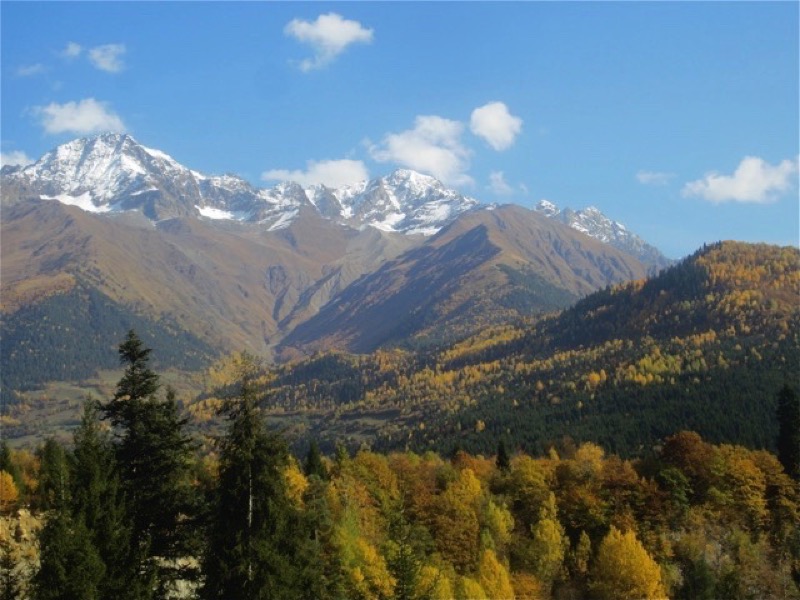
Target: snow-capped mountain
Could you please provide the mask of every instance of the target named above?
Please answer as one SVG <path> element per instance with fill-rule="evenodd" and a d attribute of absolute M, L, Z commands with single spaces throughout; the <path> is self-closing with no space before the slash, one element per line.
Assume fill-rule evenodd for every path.
<path fill-rule="evenodd" d="M 631 232 L 622 224 L 607 217 L 598 208 L 591 206 L 576 211 L 569 208 L 561 209 L 553 203 L 547 200 L 542 200 L 534 207 L 535 211 L 547 217 L 561 222 L 576 230 L 636 257 L 655 272 L 672 264 L 672 261 L 667 258 L 656 248 L 646 243 L 642 238 Z"/>
<path fill-rule="evenodd" d="M 209 219 L 258 223 L 271 230 L 286 227 L 297 217 L 303 207 L 314 208 L 324 217 L 356 227 L 371 226 L 386 231 L 432 235 L 460 214 L 479 205 L 478 201 L 446 188 L 437 179 L 407 170 L 399 170 L 389 176 L 335 189 L 320 185 L 304 188 L 294 182 L 283 182 L 269 189 L 255 188 L 243 179 L 233 175 L 209 176 L 185 167 L 163 152 L 143 146 L 127 134 L 104 134 L 95 137 L 78 139 L 59 146 L 28 167 L 3 172 L 4 195 L 58 201 L 95 213 L 111 213 L 136 210 L 155 221 L 181 216 L 196 215 Z"/>

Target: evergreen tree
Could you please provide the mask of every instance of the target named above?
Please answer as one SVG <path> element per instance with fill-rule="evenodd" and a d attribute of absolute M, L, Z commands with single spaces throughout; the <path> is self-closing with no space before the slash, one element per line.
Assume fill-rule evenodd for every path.
<path fill-rule="evenodd" d="M 150 597 L 153 585 L 152 576 L 138 568 L 144 557 L 131 543 L 131 524 L 124 504 L 114 457 L 114 450 L 108 435 L 101 429 L 96 402 L 86 401 L 80 427 L 74 433 L 74 449 L 72 455 L 71 486 L 71 506 L 74 517 L 84 523 L 94 546 L 105 567 L 104 576 L 99 585 L 100 597 L 132 600 Z"/>
<path fill-rule="evenodd" d="M 48 510 L 60 507 L 68 501 L 69 477 L 66 453 L 62 445 L 52 438 L 48 438 L 43 446 L 36 452 L 40 462 L 39 475 L 39 482 L 36 495 L 36 505 L 39 510 Z"/>
<path fill-rule="evenodd" d="M 40 567 L 34 578 L 34 600 L 103 600 L 100 585 L 105 569 L 104 565 L 92 543 L 90 534 L 80 520 L 73 519 L 66 508 L 62 508 L 51 515 L 40 534 Z"/>
<path fill-rule="evenodd" d="M 135 554 L 145 557 L 139 568 L 143 574 L 155 569 L 159 597 L 166 595 L 175 578 L 194 577 L 194 573 L 181 572 L 175 561 L 194 553 L 193 520 L 197 508 L 191 487 L 190 465 L 194 444 L 185 431 L 186 420 L 180 418 L 174 392 L 170 389 L 163 400 L 156 395 L 160 387 L 159 378 L 149 367 L 150 348 L 146 348 L 134 332 L 130 331 L 119 349 L 120 361 L 126 368 L 112 400 L 100 408 L 116 429 L 115 457 L 131 526 L 131 544 Z"/>
<path fill-rule="evenodd" d="M 246 598 L 250 600 L 292 598 L 302 597 L 301 575 L 302 565 L 297 564 L 303 539 L 298 516 L 287 498 L 282 470 L 288 462 L 288 450 L 278 437 L 267 432 L 258 408 L 254 383 L 256 364 L 246 355 L 242 360 L 239 388 L 235 396 L 226 400 L 223 411 L 228 421 L 227 435 L 220 441 L 220 462 L 219 485 L 211 523 L 207 555 L 204 562 L 205 583 L 202 596 L 213 599 Z"/>
<path fill-rule="evenodd" d="M 800 398 L 795 390 L 785 384 L 778 396 L 777 416 L 779 428 L 777 447 L 779 460 L 783 465 L 786 472 L 796 481 L 800 481 Z"/>
<path fill-rule="evenodd" d="M 328 477 L 328 473 L 326 468 L 322 461 L 318 444 L 317 444 L 316 440 L 312 440 L 306 459 L 304 466 L 304 472 L 306 476 L 310 476 L 315 475 L 325 481 Z"/>
<path fill-rule="evenodd" d="M 510 469 L 510 458 L 504 441 L 500 440 L 498 444 L 497 456 L 496 461 L 496 465 L 501 472 L 507 473 Z"/>

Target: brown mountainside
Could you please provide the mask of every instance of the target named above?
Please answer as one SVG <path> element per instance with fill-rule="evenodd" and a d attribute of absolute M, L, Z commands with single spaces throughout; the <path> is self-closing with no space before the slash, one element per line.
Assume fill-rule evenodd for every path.
<path fill-rule="evenodd" d="M 646 269 L 638 260 L 556 222 L 518 206 L 509 205 L 490 210 L 474 211 L 464 215 L 421 246 L 410 250 L 354 283 L 322 309 L 318 315 L 301 324 L 287 336 L 281 347 L 285 356 L 334 348 L 360 352 L 369 351 L 388 343 L 397 343 L 411 337 L 440 339 L 457 337 L 491 324 L 543 311 L 563 308 L 592 291 L 611 284 L 644 277 Z"/>
<path fill-rule="evenodd" d="M 109 217 L 90 214 L 76 208 L 53 202 L 29 202 L 4 209 L 2 226 L 3 284 L 3 313 L 9 319 L 17 309 L 73 287 L 77 281 L 95 288 L 113 300 L 144 314 L 167 316 L 215 346 L 230 349 L 243 347 L 265 355 L 285 328 L 314 314 L 332 295 L 358 277 L 414 243 L 413 238 L 370 230 L 362 232 L 332 224 L 309 210 L 287 229 L 270 233 L 251 225 L 211 223 L 190 217 L 165 220 L 154 226 L 135 212 Z"/>

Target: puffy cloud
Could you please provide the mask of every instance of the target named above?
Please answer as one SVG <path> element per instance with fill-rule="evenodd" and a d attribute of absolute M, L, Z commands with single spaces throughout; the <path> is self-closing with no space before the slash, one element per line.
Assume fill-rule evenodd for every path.
<path fill-rule="evenodd" d="M 732 175 L 721 175 L 715 172 L 708 173 L 701 179 L 689 182 L 684 185 L 682 192 L 683 196 L 696 196 L 715 203 L 732 202 L 755 203 L 768 203 L 776 200 L 780 194 L 789 190 L 796 181 L 798 170 L 798 159 L 787 159 L 774 166 L 769 164 L 759 157 L 747 156 L 740 163 Z"/>
<path fill-rule="evenodd" d="M 361 22 L 345 19 L 335 13 L 321 14 L 314 22 L 294 19 L 285 26 L 284 33 L 303 43 L 308 44 L 314 50 L 314 57 L 300 62 L 298 67 L 305 72 L 323 67 L 330 63 L 350 45 L 356 43 L 370 43 L 373 39 L 373 30 L 362 26 Z"/>
<path fill-rule="evenodd" d="M 82 47 L 80 44 L 73 42 L 69 42 L 63 50 L 59 54 L 64 58 L 72 59 L 78 57 L 82 52 Z"/>
<path fill-rule="evenodd" d="M 639 170 L 636 174 L 636 179 L 641 183 L 645 185 L 666 185 L 675 175 L 672 173 L 648 171 Z"/>
<path fill-rule="evenodd" d="M 506 182 L 503 171 L 494 171 L 490 173 L 490 184 L 488 189 L 497 195 L 509 195 L 513 194 L 515 190 Z"/>
<path fill-rule="evenodd" d="M 107 72 L 114 73 L 120 72 L 124 67 L 122 60 L 122 55 L 126 53 L 126 48 L 124 44 L 108 44 L 99 46 L 90 49 L 88 55 L 91 62 L 96 68 Z"/>
<path fill-rule="evenodd" d="M 277 169 L 265 171 L 262 175 L 262 179 L 266 181 L 294 181 L 303 186 L 322 184 L 334 188 L 356 183 L 368 179 L 368 171 L 362 161 L 346 159 L 338 160 L 308 161 L 306 171 Z"/>
<path fill-rule="evenodd" d="M 21 151 L 12 151 L 7 153 L 0 153 L 0 166 L 25 166 L 36 162 Z"/>
<path fill-rule="evenodd" d="M 69 133 L 80 134 L 88 134 L 106 131 L 122 132 L 126 129 L 120 117 L 109 108 L 107 103 L 97 101 L 93 98 L 89 98 L 76 102 L 68 102 L 64 104 L 52 103 L 46 106 L 35 107 L 32 113 L 40 118 L 41 123 L 46 133 L 51 134 Z"/>
<path fill-rule="evenodd" d="M 39 63 L 29 65 L 24 65 L 19 67 L 15 73 L 19 76 L 24 77 L 36 75 L 42 73 L 46 70 L 43 64 Z"/>
<path fill-rule="evenodd" d="M 511 114 L 504 103 L 495 101 L 473 110 L 470 121 L 470 127 L 472 132 L 486 141 L 493 149 L 500 151 L 509 148 L 514 142 L 522 127 L 522 119 Z"/>
<path fill-rule="evenodd" d="M 432 175 L 443 182 L 452 185 L 470 185 L 474 182 L 466 173 L 469 163 L 470 151 L 463 145 L 461 138 L 464 128 L 462 123 L 437 116 L 416 116 L 414 128 L 398 133 L 390 133 L 385 136 L 381 144 L 370 146 L 369 151 L 372 158 L 380 162 L 394 162 L 406 167 Z"/>

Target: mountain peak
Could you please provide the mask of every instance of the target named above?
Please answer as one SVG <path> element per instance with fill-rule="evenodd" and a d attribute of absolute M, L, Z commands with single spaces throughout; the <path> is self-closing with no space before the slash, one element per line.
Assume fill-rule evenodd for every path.
<path fill-rule="evenodd" d="M 533 209 L 545 216 L 559 221 L 574 229 L 636 257 L 655 272 L 669 266 L 672 262 L 661 254 L 656 248 L 648 244 L 638 236 L 628 231 L 625 225 L 609 218 L 598 208 L 592 205 L 578 211 L 568 208 L 561 210 L 554 204 L 547 200 L 541 200 Z"/>
<path fill-rule="evenodd" d="M 353 226 L 372 226 L 385 231 L 432 235 L 463 212 L 478 205 L 478 201 L 447 188 L 435 178 L 409 169 L 399 169 L 384 177 L 339 188 L 330 188 L 321 185 L 304 188 L 296 182 L 282 182 L 270 189 L 257 189 L 241 178 L 233 175 L 211 176 L 187 168 L 162 151 L 144 146 L 126 133 L 104 133 L 96 136 L 77 139 L 61 145 L 46 154 L 34 164 L 19 170 L 3 170 L 4 181 L 24 191 L 23 196 L 56 201 L 80 207 L 85 211 L 108 213 L 132 210 L 140 211 L 153 221 L 179 216 L 198 216 L 206 219 L 248 221 L 262 224 L 269 229 L 288 226 L 298 217 L 300 206 L 314 207 L 323 217 Z"/>
<path fill-rule="evenodd" d="M 560 210 L 557 205 L 546 199 L 542 199 L 535 205 L 534 209 L 535 211 L 543 214 L 548 217 L 552 217 L 558 214 Z"/>

